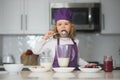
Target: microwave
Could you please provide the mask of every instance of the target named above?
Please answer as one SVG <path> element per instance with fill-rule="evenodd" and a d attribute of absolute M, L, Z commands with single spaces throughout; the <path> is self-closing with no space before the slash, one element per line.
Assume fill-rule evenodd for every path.
<path fill-rule="evenodd" d="M 101 16 L 100 18 L 101 14 L 101 4 L 99 3 L 51 3 L 50 6 L 50 29 L 52 28 L 54 23 L 55 23 L 54 17 L 54 13 L 57 9 L 61 8 L 65 7 L 63 8 L 68 8 L 73 12 L 72 19 L 73 24 L 75 25 L 76 31 L 83 32 L 100 32 L 101 30 L 101 24 L 100 26 L 101 22 Z"/>

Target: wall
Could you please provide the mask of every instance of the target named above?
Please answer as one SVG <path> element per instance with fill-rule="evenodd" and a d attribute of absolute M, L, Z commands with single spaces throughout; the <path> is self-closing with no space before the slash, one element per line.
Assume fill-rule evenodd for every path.
<path fill-rule="evenodd" d="M 92 61 L 100 61 L 98 62 L 103 63 L 103 56 L 108 55 L 112 55 L 114 60 L 114 65 L 118 66 L 119 65 L 120 67 L 120 51 L 119 53 L 120 45 L 120 35 L 101 35 L 97 34 L 95 35 L 78 35 L 80 42 L 80 46 L 79 48 L 81 57 L 85 58 L 85 60 Z"/>
<path fill-rule="evenodd" d="M 0 37 L 0 65 L 2 62 L 2 49 L 3 51 L 2 47 L 3 49 L 3 43 L 2 45 L 3 41 L 2 39 L 3 39 L 1 35 Z"/>
<path fill-rule="evenodd" d="M 78 33 L 77 37 L 80 41 L 79 51 L 80 57 L 88 61 L 99 61 L 101 64 L 103 61 L 103 56 L 106 55 L 112 55 L 113 57 L 114 61 L 116 61 L 117 66 L 120 65 L 120 56 L 118 51 L 120 47 L 120 35 L 107 35 L 91 34 L 82 34 Z M 0 36 L 0 55 L 5 56 L 3 55 L 11 54 L 15 57 L 16 63 L 20 63 L 20 56 L 24 50 L 31 49 L 34 44 L 37 38 L 38 40 L 40 36 L 39 34 L 39 36 L 35 35 L 30 35 L 32 36 Z"/>
<path fill-rule="evenodd" d="M 30 35 L 32 36 L 3 36 L 2 41 L 3 42 L 0 42 L 2 46 L 2 56 L 11 55 L 15 58 L 15 63 L 20 63 L 20 57 L 22 53 L 28 49 L 31 49 L 34 44 L 36 40 L 37 39 L 41 36 L 34 36 Z"/>

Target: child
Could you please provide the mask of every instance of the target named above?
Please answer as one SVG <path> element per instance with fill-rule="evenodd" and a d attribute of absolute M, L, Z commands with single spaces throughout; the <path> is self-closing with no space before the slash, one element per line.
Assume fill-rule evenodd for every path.
<path fill-rule="evenodd" d="M 72 48 L 75 52 L 73 53 L 75 57 L 74 58 L 71 62 L 70 60 L 69 66 L 72 67 L 77 67 L 78 63 L 78 47 L 77 49 L 79 42 L 79 40 L 75 38 L 75 28 L 73 24 L 72 23 L 72 13 L 69 9 L 65 8 L 61 8 L 57 10 L 56 11 L 54 15 L 55 20 L 54 29 L 52 30 L 50 30 L 40 39 L 39 40 L 36 44 L 33 50 L 33 51 L 35 54 L 39 54 L 47 50 L 50 50 L 50 52 L 54 60 L 53 63 L 53 67 L 59 67 L 58 62 L 57 56 L 56 49 L 55 49 L 57 45 L 66 45 L 71 44 L 73 48 Z M 81 63 L 78 65 L 86 65 L 89 63 L 87 62 L 82 59 L 81 58 L 79 62 Z M 49 39 L 52 37 L 53 35 L 53 39 Z"/>

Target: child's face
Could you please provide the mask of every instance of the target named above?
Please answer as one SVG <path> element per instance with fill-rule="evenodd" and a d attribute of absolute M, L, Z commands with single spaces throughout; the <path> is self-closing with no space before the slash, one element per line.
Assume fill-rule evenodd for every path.
<path fill-rule="evenodd" d="M 64 30 L 66 30 L 68 33 L 69 34 L 71 27 L 71 23 L 67 20 L 58 20 L 56 24 L 57 26 L 57 30 L 59 33 Z M 67 36 L 60 34 L 61 37 L 67 37 Z"/>

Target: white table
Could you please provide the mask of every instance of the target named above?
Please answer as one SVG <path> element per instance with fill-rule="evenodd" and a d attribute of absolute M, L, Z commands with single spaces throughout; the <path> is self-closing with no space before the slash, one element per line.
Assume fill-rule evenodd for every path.
<path fill-rule="evenodd" d="M 0 71 L 0 80 L 95 80 L 97 79 L 102 80 L 107 79 L 111 80 L 109 79 L 114 80 L 120 80 L 120 70 L 113 70 L 113 72 L 104 72 L 102 69 L 102 71 L 95 73 L 84 73 L 80 71 L 74 71 L 70 73 L 57 73 L 53 71 L 44 72 L 40 73 L 34 73 L 30 71 L 21 71 L 20 73 L 16 74 L 10 74 L 4 71 Z"/>

